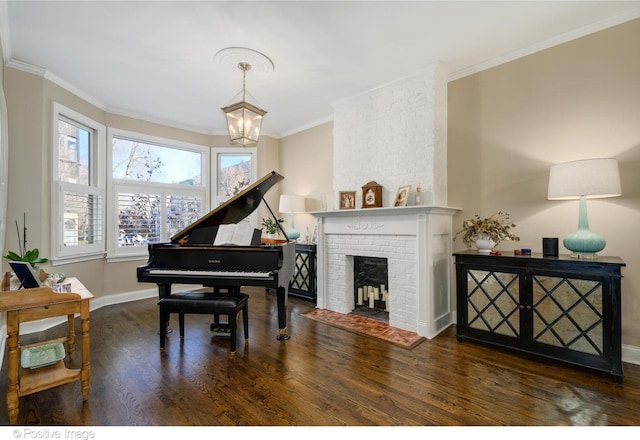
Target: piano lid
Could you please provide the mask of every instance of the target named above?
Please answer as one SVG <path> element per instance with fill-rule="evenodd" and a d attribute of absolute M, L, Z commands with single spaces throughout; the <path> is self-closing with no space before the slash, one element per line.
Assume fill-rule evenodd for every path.
<path fill-rule="evenodd" d="M 186 228 L 171 237 L 171 241 L 175 243 L 181 242 L 187 239 L 194 230 L 201 228 L 221 225 L 222 224 L 233 224 L 238 223 L 254 212 L 257 208 L 268 190 L 277 183 L 285 178 L 274 171 L 272 172 L 258 180 L 244 190 L 217 207 Z"/>

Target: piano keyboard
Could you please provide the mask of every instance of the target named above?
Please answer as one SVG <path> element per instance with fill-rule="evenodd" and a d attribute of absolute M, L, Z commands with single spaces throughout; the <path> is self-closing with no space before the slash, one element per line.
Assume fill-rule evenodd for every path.
<path fill-rule="evenodd" d="M 223 277 L 234 278 L 272 278 L 273 276 L 272 272 L 241 271 L 219 271 L 197 270 L 152 269 L 148 271 L 152 275 L 166 275 L 189 276 L 196 276 L 200 277 L 205 276 Z"/>

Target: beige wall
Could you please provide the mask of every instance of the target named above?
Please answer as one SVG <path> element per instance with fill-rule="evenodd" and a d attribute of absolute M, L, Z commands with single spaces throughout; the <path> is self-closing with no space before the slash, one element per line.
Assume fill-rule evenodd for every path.
<path fill-rule="evenodd" d="M 306 211 L 318 211 L 322 209 L 322 196 L 326 195 L 328 200 L 333 200 L 333 148 L 332 123 L 326 123 L 321 125 L 287 137 L 280 139 L 280 165 L 285 178 L 282 183 L 281 193 L 301 195 L 305 197 Z M 295 229 L 301 232 L 301 238 L 304 238 L 307 228 L 312 235 L 316 223 L 315 218 L 309 214 L 298 214 L 295 218 Z M 282 216 L 289 223 L 290 214 L 286 214 Z M 289 226 L 287 222 L 284 229 L 287 230 Z"/>
<path fill-rule="evenodd" d="M 578 201 L 548 201 L 546 197 L 549 168 L 552 164 L 586 158 L 613 157 L 619 160 L 623 193 L 622 197 L 588 201 L 589 228 L 607 239 L 607 246 L 600 254 L 621 257 L 627 265 L 622 283 L 623 343 L 640 347 L 640 274 L 640 236 L 636 232 L 640 219 L 640 60 L 637 44 L 640 39 L 640 20 L 635 20 L 452 82 L 448 91 L 448 189 L 449 205 L 464 208 L 454 219 L 454 230 L 458 230 L 462 220 L 476 213 L 484 217 L 500 210 L 509 212 L 517 226 L 514 231 L 523 239 L 518 243 L 506 242 L 499 245 L 500 250 L 528 247 L 540 253 L 542 237 L 563 237 L 577 229 Z M 461 250 L 464 245 L 459 240 L 454 243 L 454 249 Z"/>

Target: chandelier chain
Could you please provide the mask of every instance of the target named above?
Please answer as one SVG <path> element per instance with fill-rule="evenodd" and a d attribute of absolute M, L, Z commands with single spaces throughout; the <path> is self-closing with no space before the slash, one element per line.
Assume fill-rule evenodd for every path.
<path fill-rule="evenodd" d="M 250 70 L 252 66 L 248 63 L 244 62 L 240 62 L 238 65 L 238 68 L 242 69 L 243 75 L 242 98 L 242 101 L 245 101 L 246 89 L 246 71 Z"/>

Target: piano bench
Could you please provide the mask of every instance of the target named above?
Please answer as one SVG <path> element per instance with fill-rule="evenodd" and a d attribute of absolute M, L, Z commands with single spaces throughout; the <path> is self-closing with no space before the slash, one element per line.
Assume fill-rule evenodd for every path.
<path fill-rule="evenodd" d="M 244 339 L 248 340 L 248 295 L 243 293 L 230 291 L 226 293 L 214 293 L 206 289 L 176 293 L 161 299 L 158 303 L 160 310 L 160 349 L 164 350 L 167 324 L 171 313 L 179 313 L 179 320 L 180 338 L 184 339 L 184 313 L 201 314 L 214 314 L 215 320 L 211 327 L 228 328 L 230 335 L 230 345 L 231 353 L 236 353 L 237 325 L 237 315 L 242 311 L 242 318 L 244 329 Z M 228 315 L 228 324 L 219 324 L 219 315 Z"/>

